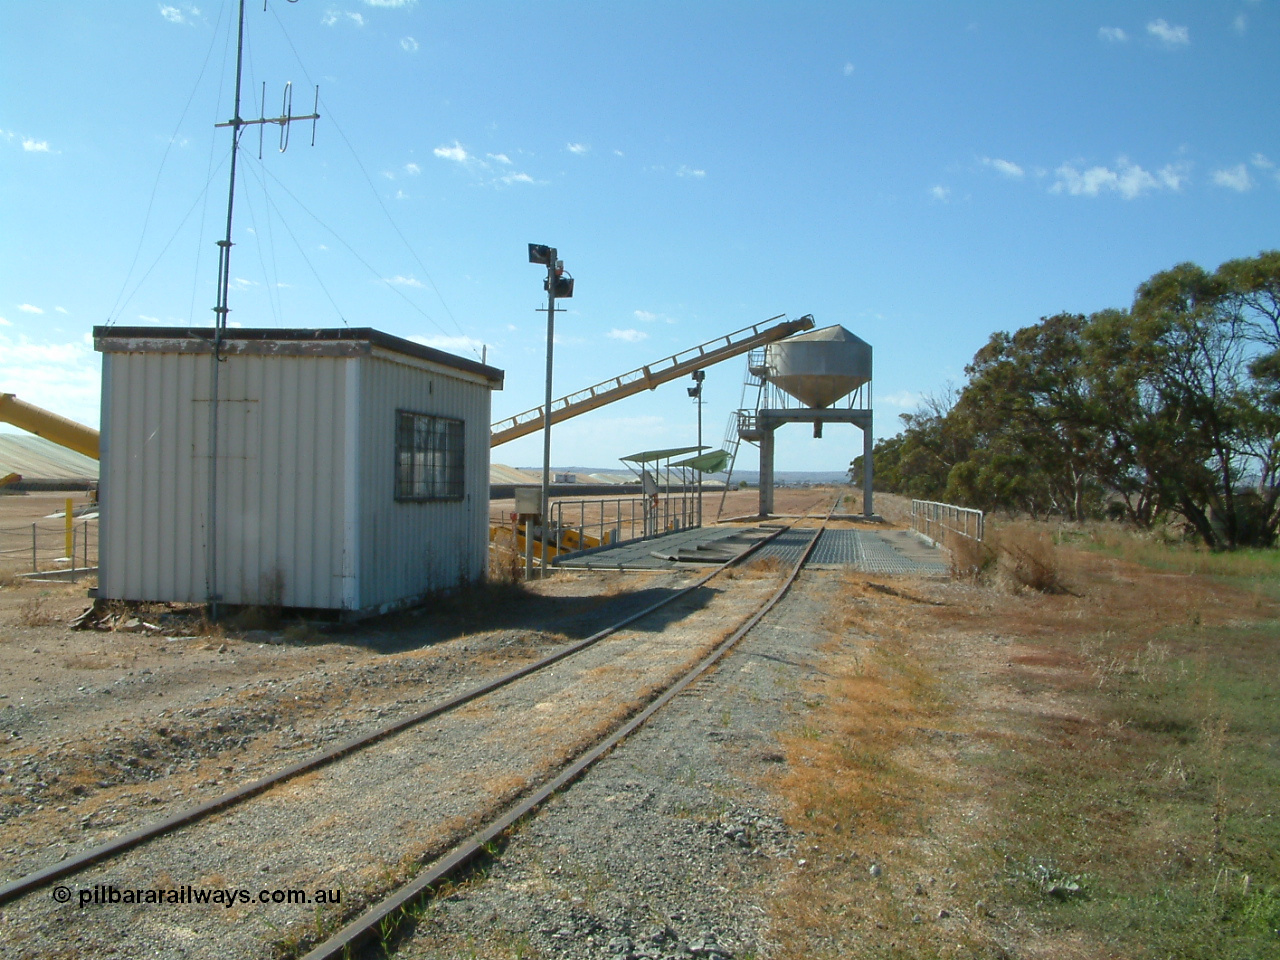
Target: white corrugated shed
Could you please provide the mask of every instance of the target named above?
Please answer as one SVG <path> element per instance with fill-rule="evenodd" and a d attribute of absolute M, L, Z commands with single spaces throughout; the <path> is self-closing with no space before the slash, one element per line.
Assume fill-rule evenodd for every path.
<path fill-rule="evenodd" d="M 102 598 L 144 601 L 207 602 L 216 593 L 221 603 L 340 610 L 352 615 L 388 610 L 483 577 L 487 561 L 487 531 L 490 397 L 502 385 L 502 371 L 368 329 L 314 330 L 228 330 L 218 370 L 216 504 L 210 502 L 211 329 L 97 327 L 94 342 L 103 355 L 100 587 Z M 412 449 L 413 436 L 430 439 L 433 426 L 448 439 L 449 483 L 422 480 L 440 467 L 426 447 Z M 216 538 L 207 536 L 213 517 Z"/>

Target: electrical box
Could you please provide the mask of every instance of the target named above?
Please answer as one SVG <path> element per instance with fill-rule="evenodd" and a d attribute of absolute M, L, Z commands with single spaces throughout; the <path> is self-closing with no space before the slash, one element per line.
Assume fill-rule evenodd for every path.
<path fill-rule="evenodd" d="M 541 486 L 515 486 L 514 490 L 515 512 L 522 515 L 539 515 L 541 511 Z"/>

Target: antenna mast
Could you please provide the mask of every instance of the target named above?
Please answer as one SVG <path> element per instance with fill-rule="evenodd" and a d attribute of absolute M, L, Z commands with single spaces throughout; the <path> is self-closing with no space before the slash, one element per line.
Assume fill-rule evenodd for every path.
<path fill-rule="evenodd" d="M 318 86 L 316 86 L 313 112 L 308 115 L 291 115 L 292 84 L 286 82 L 281 116 L 265 118 L 265 88 L 259 119 L 245 119 L 240 116 L 245 18 L 245 0 L 239 0 L 236 70 L 233 114 L 229 121 L 215 124 L 216 128 L 231 127 L 232 141 L 225 236 L 217 242 L 219 249 L 217 299 L 212 357 L 210 408 L 210 458 L 207 542 L 207 580 L 211 619 L 218 619 L 221 596 L 218 588 L 217 519 L 219 368 L 229 309 L 230 260 L 238 151 L 244 127 L 277 124 L 281 127 L 279 152 L 287 150 L 289 125 L 293 122 L 310 119 L 313 123 L 312 146 L 315 141 L 315 126 L 318 119 Z M 261 160 L 261 134 L 258 154 Z M 263 10 L 267 9 L 267 0 L 263 1 Z"/>

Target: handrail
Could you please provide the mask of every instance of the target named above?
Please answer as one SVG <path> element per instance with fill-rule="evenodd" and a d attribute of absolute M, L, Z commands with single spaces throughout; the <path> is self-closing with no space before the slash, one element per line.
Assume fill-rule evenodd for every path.
<path fill-rule="evenodd" d="M 985 516 L 983 511 L 940 502 L 912 499 L 912 527 L 918 532 L 936 541 L 943 539 L 937 534 L 943 531 L 948 531 L 979 542 L 983 541 L 985 530 Z"/>
<path fill-rule="evenodd" d="M 687 373 L 742 354 L 754 348 L 812 328 L 815 324 L 812 315 L 782 322 L 770 327 L 764 326 L 785 315 L 779 315 L 680 352 L 552 401 L 550 419 L 554 424 L 680 377 Z M 491 424 L 491 448 L 542 429 L 544 424 L 544 407 L 539 406 Z"/>

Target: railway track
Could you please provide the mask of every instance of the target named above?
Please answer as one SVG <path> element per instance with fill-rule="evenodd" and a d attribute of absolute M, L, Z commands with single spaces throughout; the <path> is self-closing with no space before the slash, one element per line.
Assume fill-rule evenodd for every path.
<path fill-rule="evenodd" d="M 481 701 L 490 694 L 560 663 L 693 592 L 748 557 L 786 529 L 781 529 L 732 562 L 719 566 L 676 593 L 580 641 L 565 646 L 545 658 L 473 688 L 411 716 L 398 720 L 225 794 L 0 887 L 0 905 L 50 885 L 55 880 L 73 877 L 121 856 L 125 852 L 179 831 L 345 758 L 354 756 L 411 728 Z M 490 819 L 475 834 L 420 869 L 411 884 L 400 889 L 306 955 L 308 960 L 341 955 L 378 930 L 385 931 L 387 925 L 403 908 L 472 860 L 513 824 L 569 784 L 721 658 L 781 598 L 803 566 L 826 523 L 823 518 L 799 561 L 757 612 L 684 675 L 663 690 L 649 692 L 649 702 L 622 725 L 538 786 L 532 787 Z"/>
<path fill-rule="evenodd" d="M 629 736 L 671 700 L 710 669 L 742 639 L 787 593 L 814 550 L 826 524 L 825 518 L 809 540 L 800 557 L 774 592 L 744 623 L 710 653 L 658 696 L 646 707 L 597 745 L 583 754 L 541 789 L 498 814 L 478 832 L 422 871 L 418 876 L 306 954 L 301 960 L 330 960 L 351 955 L 351 951 L 376 936 L 384 937 L 411 904 L 429 894 L 443 881 L 483 854 L 509 829 L 579 777 L 596 762 Z M 828 518 L 839 502 L 838 497 L 827 514 Z"/>

